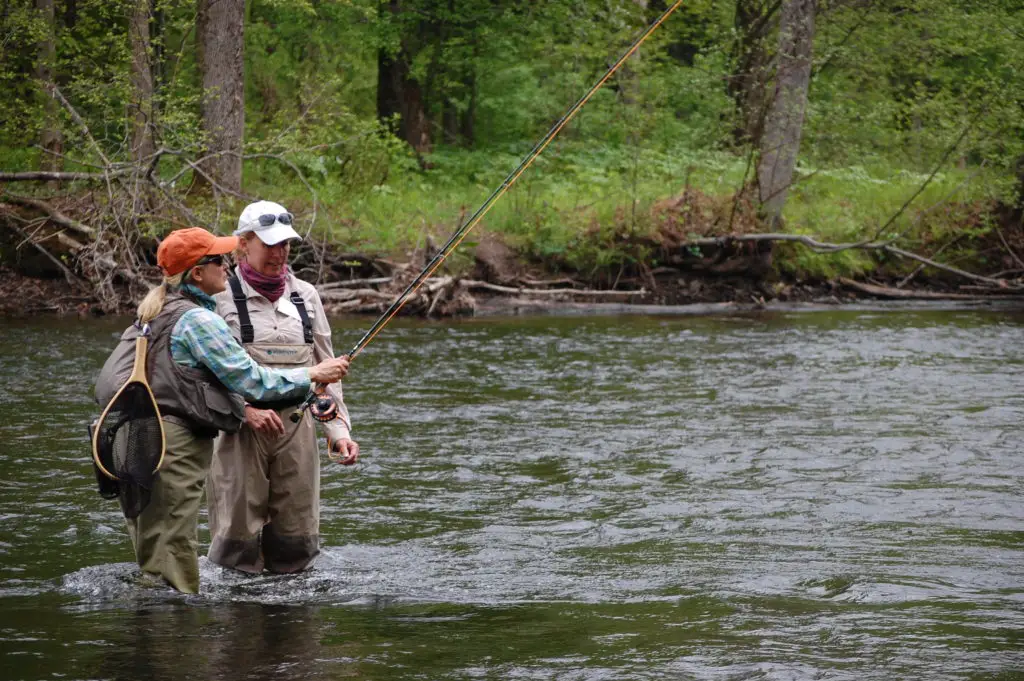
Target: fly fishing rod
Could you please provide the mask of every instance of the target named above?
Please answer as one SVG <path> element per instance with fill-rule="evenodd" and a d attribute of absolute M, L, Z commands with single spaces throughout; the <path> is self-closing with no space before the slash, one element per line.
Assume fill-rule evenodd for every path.
<path fill-rule="evenodd" d="M 587 102 L 660 25 L 682 4 L 684 0 L 677 0 L 660 15 L 632 44 L 592 87 L 572 105 L 501 184 L 449 239 L 416 277 L 383 313 L 346 355 L 353 360 L 398 312 L 414 292 L 432 275 L 445 259 L 462 241 L 468 233 L 486 214 L 496 202 L 516 181 Z M 307 408 L 317 420 L 328 421 L 336 417 L 337 409 L 330 397 L 315 388 L 290 416 L 291 422 L 298 422 Z"/>

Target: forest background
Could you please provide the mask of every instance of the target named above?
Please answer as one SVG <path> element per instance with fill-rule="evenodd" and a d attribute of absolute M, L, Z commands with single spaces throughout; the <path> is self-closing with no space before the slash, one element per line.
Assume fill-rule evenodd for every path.
<path fill-rule="evenodd" d="M 670 3 L 656 0 L 0 0 L 0 85 L 7 96 L 0 110 L 0 245 L 5 271 L 67 280 L 73 292 L 58 308 L 77 301 L 106 310 L 122 308 L 159 278 L 152 259 L 156 239 L 171 229 L 194 224 L 229 233 L 242 206 L 258 197 L 280 202 L 296 214 L 307 240 L 296 267 L 318 282 L 353 278 L 374 289 L 395 280 L 404 263 L 415 270 L 498 185 L 560 116 Z M 590 102 L 489 214 L 473 237 L 446 263 L 447 271 L 516 286 L 678 291 L 661 300 L 701 299 L 695 280 L 753 281 L 756 296 L 787 297 L 800 285 L 851 279 L 894 289 L 921 284 L 961 293 L 1020 292 L 1024 264 L 1024 6 L 1017 0 L 687 0 Z M 355 310 L 368 302 L 350 292 L 336 298 Z M 486 240 L 491 257 L 473 250 Z"/>

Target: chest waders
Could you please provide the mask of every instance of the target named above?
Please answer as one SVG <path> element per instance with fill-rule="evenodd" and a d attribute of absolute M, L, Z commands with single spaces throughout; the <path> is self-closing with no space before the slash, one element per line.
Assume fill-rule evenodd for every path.
<path fill-rule="evenodd" d="M 216 564 L 256 574 L 265 569 L 275 572 L 295 572 L 307 568 L 319 553 L 319 452 L 312 418 L 296 423 L 289 422 L 288 415 L 305 396 L 300 395 L 292 399 L 248 403 L 254 408 L 276 410 L 284 425 L 284 434 L 278 437 L 263 435 L 247 425 L 235 434 L 226 434 L 218 438 L 207 491 L 209 503 L 209 525 L 212 539 L 208 557 Z M 301 322 L 301 332 L 292 318 L 281 320 L 275 307 L 250 310 L 245 290 L 240 280 L 233 275 L 229 283 L 239 322 L 239 341 L 256 363 L 269 368 L 290 369 L 313 366 L 313 327 L 305 302 L 297 291 L 292 291 L 288 299 L 294 306 Z M 256 342 L 257 330 L 277 329 L 285 324 L 288 328 L 270 342 Z"/>
<path fill-rule="evenodd" d="M 174 588 L 185 593 L 197 593 L 199 589 L 197 522 L 203 493 L 213 454 L 213 437 L 220 430 L 239 430 L 244 414 L 242 398 L 229 392 L 208 369 L 187 367 L 174 362 L 170 347 L 171 333 L 182 315 L 198 306 L 196 302 L 175 292 L 169 292 L 159 315 L 150 322 L 152 331 L 146 363 L 148 377 L 162 417 L 166 448 L 164 458 L 149 490 L 121 485 L 121 502 L 138 564 L 144 574 L 161 577 Z M 121 382 L 126 362 L 120 358 L 133 351 L 138 328 L 129 327 L 97 380 L 97 397 L 104 400 Z"/>

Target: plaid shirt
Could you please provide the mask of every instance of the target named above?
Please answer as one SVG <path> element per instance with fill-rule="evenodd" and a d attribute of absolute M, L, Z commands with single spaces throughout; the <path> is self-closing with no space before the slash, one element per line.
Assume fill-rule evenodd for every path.
<path fill-rule="evenodd" d="M 306 368 L 286 369 L 271 369 L 263 367 L 254 362 L 232 335 L 224 319 L 214 312 L 216 308 L 214 299 L 191 285 L 184 285 L 182 289 L 203 306 L 186 311 L 179 319 L 172 330 L 170 345 L 172 357 L 177 363 L 194 368 L 205 366 L 230 390 L 243 396 L 248 401 L 265 401 L 298 397 L 310 389 L 310 378 Z"/>

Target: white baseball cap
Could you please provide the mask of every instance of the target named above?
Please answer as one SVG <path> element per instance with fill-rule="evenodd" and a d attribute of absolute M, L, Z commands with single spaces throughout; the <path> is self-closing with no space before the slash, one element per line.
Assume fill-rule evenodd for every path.
<path fill-rule="evenodd" d="M 257 201 L 246 206 L 239 217 L 238 226 L 234 233 L 235 237 L 253 231 L 265 245 L 272 246 L 290 239 L 301 239 L 300 235 L 292 228 L 293 216 L 282 205 L 269 201 Z"/>

